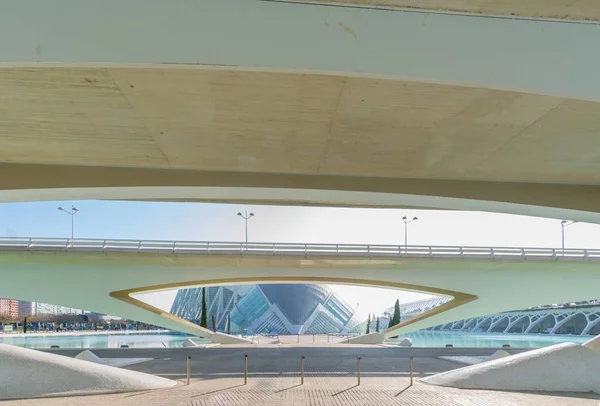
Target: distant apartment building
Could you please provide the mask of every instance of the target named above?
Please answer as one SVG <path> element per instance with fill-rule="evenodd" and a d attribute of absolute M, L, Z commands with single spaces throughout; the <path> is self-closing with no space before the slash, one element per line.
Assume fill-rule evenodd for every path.
<path fill-rule="evenodd" d="M 0 298 L 0 315 L 5 316 L 7 316 L 13 318 L 17 318 L 18 316 L 19 309 L 17 300 L 9 299 L 2 298 L 1 300 Z"/>
<path fill-rule="evenodd" d="M 35 307 L 35 315 L 48 314 L 56 315 L 61 314 L 71 314 L 75 315 L 83 313 L 81 309 L 76 309 L 63 306 L 44 303 L 37 303 Z"/>
<path fill-rule="evenodd" d="M 25 317 L 31 315 L 35 313 L 35 303 L 30 302 L 4 298 L 0 298 L 0 315 L 4 315 L 13 318 L 18 318 Z"/>

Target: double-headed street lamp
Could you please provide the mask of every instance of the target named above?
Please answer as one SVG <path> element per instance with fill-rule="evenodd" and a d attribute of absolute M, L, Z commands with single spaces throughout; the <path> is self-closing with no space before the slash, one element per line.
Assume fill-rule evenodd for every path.
<path fill-rule="evenodd" d="M 254 213 L 248 213 L 248 211 L 246 210 L 243 215 L 240 211 L 236 214 L 245 220 L 245 241 L 247 247 L 248 241 L 248 219 L 254 217 Z"/>
<path fill-rule="evenodd" d="M 565 228 L 574 224 L 578 222 L 576 221 L 572 221 L 570 222 L 566 220 L 562 220 L 561 223 L 561 238 L 562 256 L 564 256 L 565 244 Z"/>
<path fill-rule="evenodd" d="M 404 223 L 404 229 L 405 233 L 404 237 L 405 247 L 405 252 L 407 252 L 407 228 L 408 224 L 414 221 L 417 221 L 418 219 L 417 217 L 413 217 L 413 219 L 412 220 L 408 220 L 407 216 L 403 216 L 402 219 Z"/>
<path fill-rule="evenodd" d="M 57 208 L 59 209 L 58 210 L 70 215 L 71 217 L 71 221 L 72 225 L 71 230 L 71 241 L 73 241 L 74 237 L 74 219 L 75 213 L 76 215 L 79 210 L 74 206 L 73 205 L 70 211 L 65 210 L 62 206 Z"/>

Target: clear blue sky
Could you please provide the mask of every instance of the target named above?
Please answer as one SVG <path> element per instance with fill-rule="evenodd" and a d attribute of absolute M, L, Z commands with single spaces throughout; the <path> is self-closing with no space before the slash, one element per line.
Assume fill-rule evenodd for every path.
<path fill-rule="evenodd" d="M 561 229 L 559 220 L 478 212 L 383 209 L 368 209 L 227 205 L 221 204 L 90 201 L 74 202 L 55 202 L 9 203 L 0 204 L 0 237 L 69 237 L 71 231 L 70 216 L 57 210 L 58 205 L 69 209 L 73 204 L 81 210 L 75 217 L 75 236 L 81 238 L 107 238 L 185 240 L 242 241 L 244 237 L 244 221 L 235 214 L 246 209 L 257 215 L 249 221 L 249 238 L 253 241 L 282 242 L 321 242 L 403 244 L 405 238 L 401 216 L 418 216 L 419 220 L 409 225 L 409 244 L 438 245 L 537 246 L 560 247 Z M 600 225 L 579 223 L 567 228 L 566 241 L 568 247 L 599 247 Z"/>
<path fill-rule="evenodd" d="M 249 237 L 250 241 L 397 244 L 404 244 L 404 226 L 401 219 L 403 215 L 420 217 L 418 221 L 409 224 L 409 244 L 422 245 L 526 246 L 561 247 L 561 228 L 559 220 L 489 213 L 427 210 L 326 208 L 271 206 L 247 206 L 218 204 L 97 201 L 85 201 L 77 202 L 62 201 L 58 202 L 8 203 L 0 204 L 0 237 L 70 237 L 71 229 L 70 216 L 57 210 L 58 205 L 69 209 L 74 204 L 80 211 L 75 217 L 75 238 L 103 238 L 232 241 L 244 241 L 244 221 L 235 214 L 246 209 L 255 213 L 255 217 L 249 220 Z M 404 302 L 418 299 L 422 296 L 394 291 L 384 292 L 367 288 L 344 287 L 336 288 L 349 303 L 355 305 L 355 296 L 364 298 L 360 308 L 378 312 L 388 307 L 398 297 Z M 578 223 L 566 228 L 566 247 L 599 248 L 600 225 Z M 175 293 L 157 294 L 150 303 L 168 309 Z"/>

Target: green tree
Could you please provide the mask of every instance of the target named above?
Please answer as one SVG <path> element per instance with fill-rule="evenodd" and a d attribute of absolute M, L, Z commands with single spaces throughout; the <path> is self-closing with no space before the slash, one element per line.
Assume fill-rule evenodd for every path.
<path fill-rule="evenodd" d="M 206 295 L 206 291 L 204 287 L 203 286 L 202 291 L 201 318 L 200 322 L 200 326 L 206 328 L 207 328 L 207 314 Z"/>
<path fill-rule="evenodd" d="M 211 318 L 212 323 L 212 327 L 213 331 L 214 332 L 216 333 L 217 331 L 216 318 L 214 314 L 213 314 Z"/>
<path fill-rule="evenodd" d="M 231 334 L 230 330 L 231 326 L 230 313 L 228 315 L 227 330 L 227 334 Z"/>
<path fill-rule="evenodd" d="M 370 313 L 369 313 L 367 321 L 366 334 L 369 334 L 370 333 L 370 329 L 371 319 Z"/>
<path fill-rule="evenodd" d="M 378 316 L 376 319 L 376 332 L 379 332 L 380 330 L 380 319 Z"/>
<path fill-rule="evenodd" d="M 389 323 L 388 328 L 392 327 L 400 323 L 400 310 L 399 299 L 397 299 L 395 303 L 393 316 L 392 317 Z"/>

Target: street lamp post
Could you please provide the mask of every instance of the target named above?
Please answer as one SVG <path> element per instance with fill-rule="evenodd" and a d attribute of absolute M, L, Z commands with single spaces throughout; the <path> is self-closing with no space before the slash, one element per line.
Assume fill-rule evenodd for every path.
<path fill-rule="evenodd" d="M 248 219 L 254 217 L 254 213 L 248 213 L 248 211 L 246 210 L 243 215 L 240 211 L 236 214 L 245 220 L 245 242 L 247 248 L 248 240 Z"/>
<path fill-rule="evenodd" d="M 71 242 L 73 242 L 74 236 L 74 219 L 75 213 L 76 215 L 79 210 L 74 206 L 73 205 L 70 211 L 65 210 L 62 206 L 57 208 L 59 209 L 58 210 L 70 215 L 71 217 Z"/>
<path fill-rule="evenodd" d="M 565 228 L 574 224 L 578 222 L 576 221 L 569 222 L 566 220 L 562 220 L 561 223 L 561 240 L 562 256 L 564 256 L 565 244 Z"/>
<path fill-rule="evenodd" d="M 404 231 L 405 253 L 407 253 L 407 236 L 408 224 L 414 221 L 417 221 L 418 219 L 417 217 L 413 217 L 413 219 L 412 220 L 408 220 L 407 216 L 403 216 L 402 219 L 404 223 Z"/>

